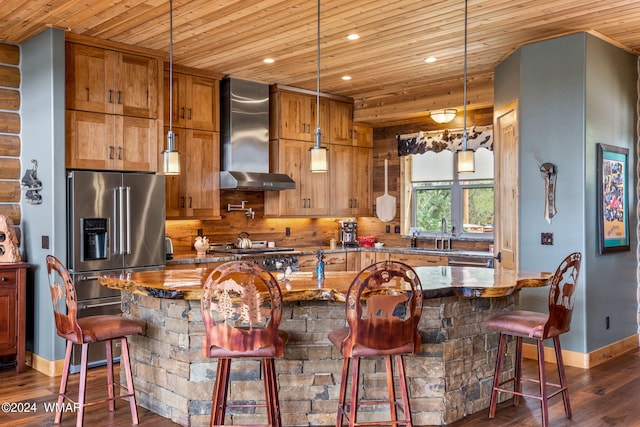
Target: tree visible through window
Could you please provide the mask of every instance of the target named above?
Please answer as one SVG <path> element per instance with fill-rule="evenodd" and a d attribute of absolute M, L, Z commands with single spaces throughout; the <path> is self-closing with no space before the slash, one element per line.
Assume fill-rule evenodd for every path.
<path fill-rule="evenodd" d="M 457 235 L 464 233 L 493 233 L 494 210 L 493 151 L 479 149 L 476 153 L 476 173 L 458 174 L 454 172 L 456 157 L 449 152 L 434 153 L 413 156 L 412 193 L 412 227 L 417 227 L 420 233 L 434 233 L 442 231 L 442 219 L 446 219 L 447 229 Z"/>

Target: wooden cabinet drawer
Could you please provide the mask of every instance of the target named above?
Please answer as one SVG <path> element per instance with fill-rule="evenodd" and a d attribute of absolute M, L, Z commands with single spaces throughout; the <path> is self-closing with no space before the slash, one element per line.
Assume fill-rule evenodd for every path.
<path fill-rule="evenodd" d="M 346 271 L 347 267 L 347 254 L 343 252 L 344 253 L 325 253 L 324 263 L 325 261 L 325 271 Z M 299 270 L 303 271 L 315 271 L 317 259 L 315 255 L 302 255 L 298 257 Z"/>
<path fill-rule="evenodd" d="M 3 271 L 0 271 L 0 286 L 9 285 L 15 285 L 16 283 L 17 274 L 16 270 L 7 270 Z"/>
<path fill-rule="evenodd" d="M 422 266 L 443 266 L 448 265 L 448 257 L 444 256 L 428 255 L 415 254 L 395 253 L 390 253 L 389 258 L 390 261 L 396 261 L 404 263 L 413 267 Z"/>

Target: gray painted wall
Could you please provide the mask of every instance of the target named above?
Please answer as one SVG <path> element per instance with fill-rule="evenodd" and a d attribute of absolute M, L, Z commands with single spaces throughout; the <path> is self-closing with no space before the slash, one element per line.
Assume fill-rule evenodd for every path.
<path fill-rule="evenodd" d="M 66 216 L 65 169 L 65 57 L 64 31 L 49 29 L 21 45 L 22 100 L 21 111 L 23 127 L 21 136 L 22 144 L 21 158 L 23 171 L 32 167 L 31 159 L 36 159 L 38 163 L 37 175 L 44 185 L 41 193 L 43 202 L 39 205 L 31 205 L 22 200 L 22 225 L 24 258 L 32 265 L 33 279 L 28 298 L 29 309 L 34 312 L 33 329 L 34 339 L 32 352 L 48 360 L 58 360 L 64 358 L 64 341 L 56 335 L 45 261 L 46 255 L 53 254 L 66 263 L 66 227 L 64 221 Z M 50 249 L 42 249 L 42 236 L 49 236 Z"/>
<path fill-rule="evenodd" d="M 563 339 L 563 348 L 583 353 L 592 351 L 634 334 L 637 327 L 636 278 L 636 256 L 635 169 L 633 164 L 635 159 L 636 57 L 586 33 L 581 33 L 524 46 L 497 67 L 495 73 L 495 112 L 514 100 L 518 101 L 520 194 L 519 207 L 519 264 L 521 269 L 553 271 L 568 252 L 577 251 L 583 252 L 583 262 L 571 331 Z M 632 251 L 600 256 L 597 249 L 595 174 L 595 143 L 606 142 L 630 149 L 630 223 Z M 538 166 L 545 161 L 557 165 L 558 176 L 556 196 L 557 215 L 548 224 L 544 217 L 544 182 Z M 528 289 L 521 292 L 522 308 L 540 311 L 547 310 L 547 289 Z M 541 246 L 540 232 L 553 232 L 554 246 Z M 611 316 L 611 329 L 605 330 L 605 316 Z"/>
<path fill-rule="evenodd" d="M 586 222 L 585 226 L 587 263 L 585 271 L 587 279 L 587 348 L 589 352 L 637 333 L 637 240 L 637 229 L 636 112 L 638 75 L 636 56 L 613 46 L 593 36 L 587 36 L 586 41 L 587 83 L 586 100 L 586 208 Z M 629 159 L 628 203 L 629 209 L 630 251 L 599 255 L 596 228 L 597 185 L 596 160 L 598 142 L 629 149 Z M 610 330 L 605 328 L 605 316 L 610 316 Z"/>

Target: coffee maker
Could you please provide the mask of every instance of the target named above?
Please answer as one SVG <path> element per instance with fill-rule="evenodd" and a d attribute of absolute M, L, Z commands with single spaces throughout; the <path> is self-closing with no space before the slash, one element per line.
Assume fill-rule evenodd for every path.
<path fill-rule="evenodd" d="M 346 220 L 339 220 L 339 238 L 340 244 L 344 247 L 351 247 L 358 246 L 357 237 L 357 222 L 353 219 Z"/>

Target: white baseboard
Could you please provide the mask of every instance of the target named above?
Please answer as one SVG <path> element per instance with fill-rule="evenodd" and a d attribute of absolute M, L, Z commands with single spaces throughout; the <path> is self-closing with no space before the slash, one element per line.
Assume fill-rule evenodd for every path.
<path fill-rule="evenodd" d="M 639 344 L 639 339 L 638 335 L 633 335 L 589 353 L 581 353 L 562 349 L 562 355 L 565 366 L 580 367 L 578 368 L 588 369 L 627 352 L 638 348 Z M 523 343 L 523 357 L 531 359 L 537 360 L 537 350 L 535 344 Z M 545 347 L 545 361 L 556 363 L 554 347 Z"/>

